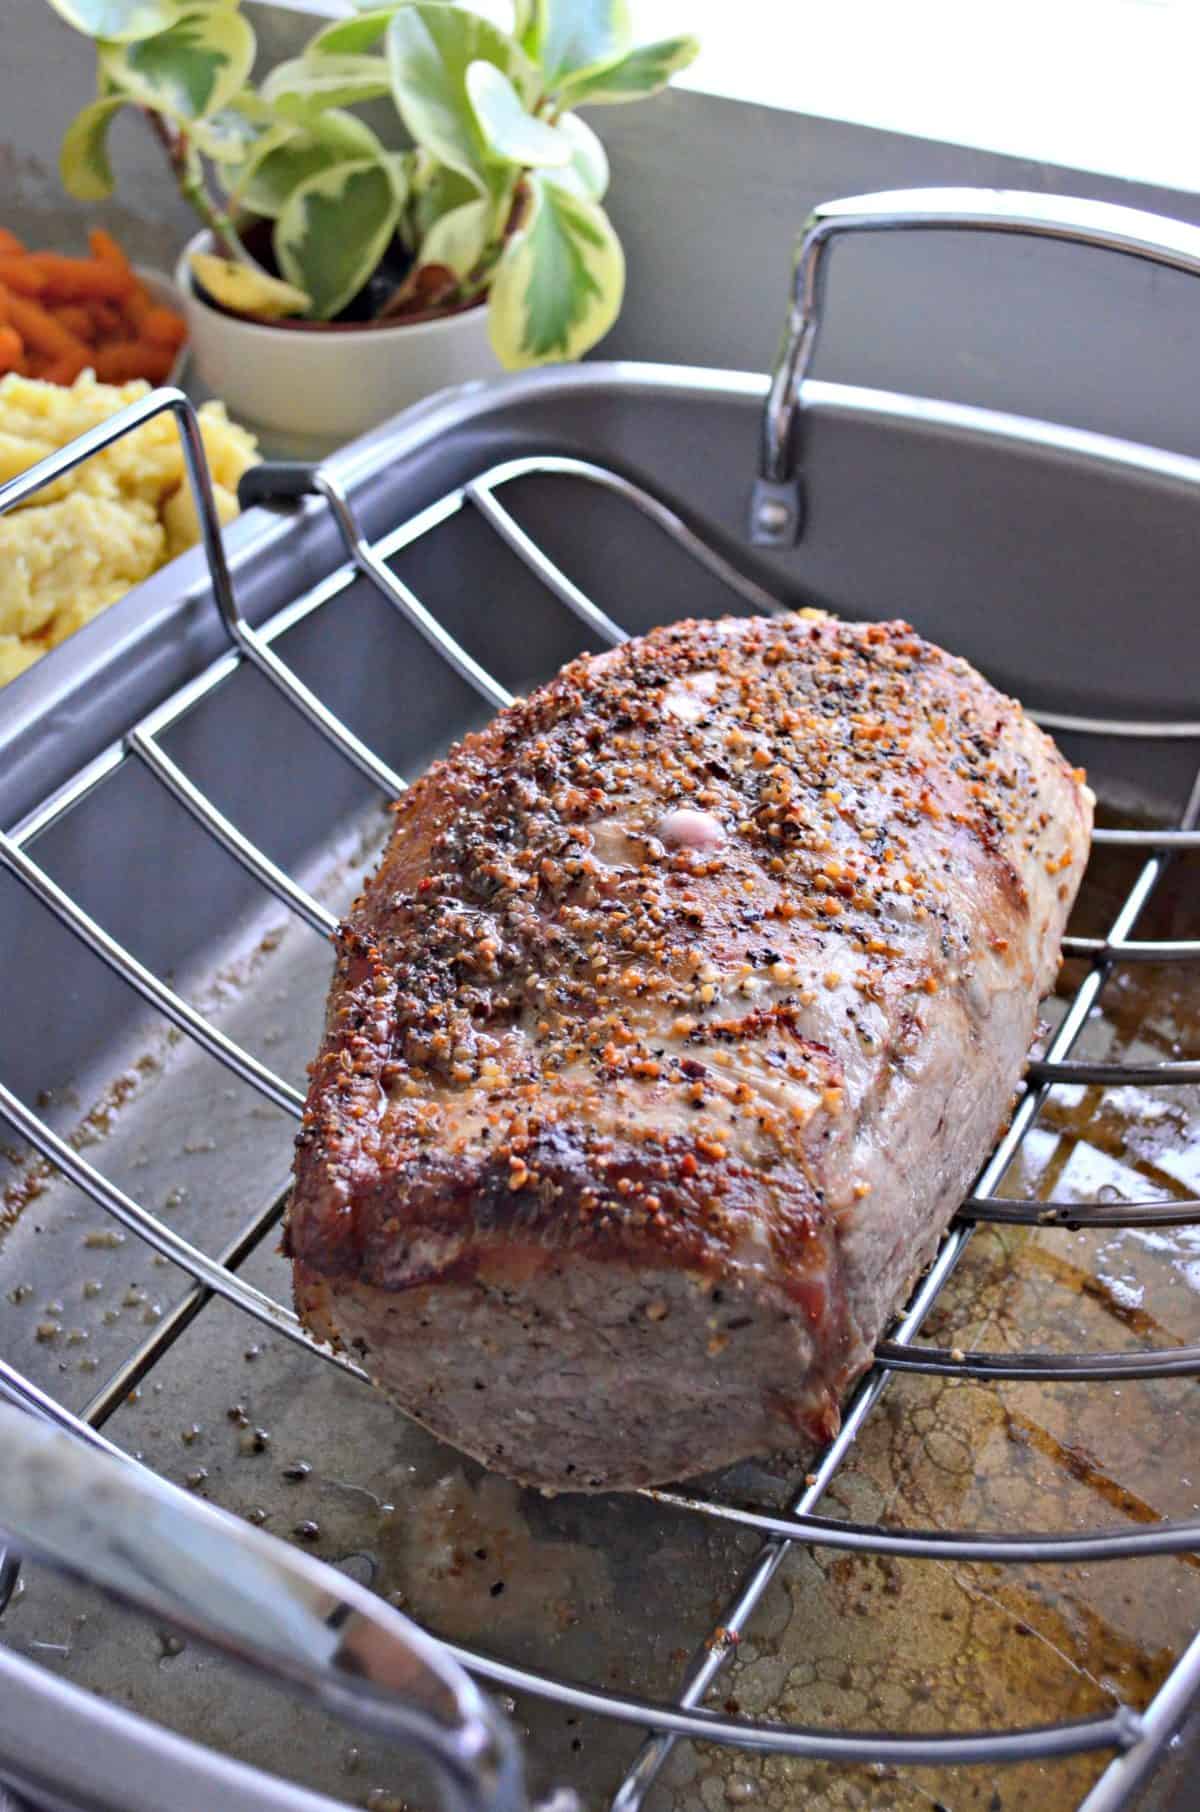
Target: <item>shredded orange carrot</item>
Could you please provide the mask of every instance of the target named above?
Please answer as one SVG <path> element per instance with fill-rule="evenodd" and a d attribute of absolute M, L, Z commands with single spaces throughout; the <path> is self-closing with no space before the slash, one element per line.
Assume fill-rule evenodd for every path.
<path fill-rule="evenodd" d="M 89 233 L 89 245 L 93 259 L 125 273 L 130 277 L 134 276 L 130 263 L 119 243 L 102 228 L 93 228 Z"/>
<path fill-rule="evenodd" d="M 177 351 L 186 336 L 186 327 L 181 317 L 172 310 L 163 305 L 148 310 L 141 322 L 141 336 L 151 343 L 168 347 L 173 352 Z"/>
<path fill-rule="evenodd" d="M 55 311 L 58 319 L 62 326 L 82 340 L 90 342 L 98 336 L 98 325 L 92 310 L 83 303 L 62 305 Z"/>
<path fill-rule="evenodd" d="M 60 358 L 48 360 L 40 374 L 44 381 L 65 386 L 72 385 L 81 372 L 91 361 L 86 351 L 81 355 L 68 354 Z"/>
<path fill-rule="evenodd" d="M 120 303 L 121 317 L 128 327 L 139 333 L 147 316 L 152 313 L 157 305 L 147 290 L 140 283 L 131 294 L 124 298 Z"/>
<path fill-rule="evenodd" d="M 39 297 L 46 287 L 45 276 L 26 254 L 0 253 L 0 279 L 9 290 L 31 297 Z"/>
<path fill-rule="evenodd" d="M 24 355 L 24 346 L 20 336 L 16 329 L 9 325 L 2 325 L 0 329 L 0 374 L 20 369 Z"/>
<path fill-rule="evenodd" d="M 89 305 L 90 310 L 97 327 L 97 335 L 99 339 L 106 340 L 130 337 L 126 324 L 127 309 L 114 303 L 99 300 Z"/>
<path fill-rule="evenodd" d="M 78 354 L 82 362 L 87 362 L 87 348 L 78 338 L 61 325 L 55 316 L 31 298 L 12 295 L 7 306 L 12 325 L 16 327 L 29 349 L 38 352 L 51 359 L 58 359 Z"/>
<path fill-rule="evenodd" d="M 89 233 L 90 256 L 74 258 L 55 251 L 31 252 L 8 230 L 0 227 L 0 371 L 13 371 L 67 385 L 89 364 L 103 381 L 123 382 L 136 377 L 158 382 L 167 376 L 187 333 L 182 317 L 161 303 L 146 289 L 117 240 L 99 227 Z"/>
<path fill-rule="evenodd" d="M 123 383 L 135 378 L 145 378 L 152 382 L 162 382 L 168 376 L 174 361 L 174 354 L 170 348 L 143 341 L 117 341 L 98 349 L 88 358 L 101 382 Z"/>
<path fill-rule="evenodd" d="M 136 279 L 131 271 L 120 271 L 113 266 L 96 260 L 70 258 L 50 253 L 29 254 L 28 262 L 44 277 L 44 295 L 68 301 L 102 297 L 120 302 L 136 288 Z"/>

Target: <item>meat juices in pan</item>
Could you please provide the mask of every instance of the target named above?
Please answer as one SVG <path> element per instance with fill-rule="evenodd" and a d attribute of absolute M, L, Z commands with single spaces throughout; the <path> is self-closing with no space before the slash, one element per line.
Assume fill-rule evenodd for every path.
<path fill-rule="evenodd" d="M 799 616 L 680 623 L 571 666 L 460 745 L 404 795 L 384 861 L 341 928 L 324 1043 L 312 1071 L 287 1232 L 299 1312 L 316 1335 L 351 1349 L 399 1407 L 488 1466 L 545 1489 L 611 1489 L 689 1476 L 765 1452 L 809 1447 L 836 1432 L 840 1401 L 932 1253 L 1008 1111 L 1087 856 L 1093 800 L 1085 783 L 1016 703 L 903 623 L 855 625 Z"/>

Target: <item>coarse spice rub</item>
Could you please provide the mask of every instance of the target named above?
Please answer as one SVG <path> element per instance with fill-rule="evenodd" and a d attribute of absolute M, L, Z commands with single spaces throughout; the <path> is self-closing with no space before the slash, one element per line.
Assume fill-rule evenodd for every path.
<path fill-rule="evenodd" d="M 1017 704 L 903 623 L 853 625 L 807 616 L 682 622 L 570 667 L 437 763 L 399 802 L 389 850 L 341 929 L 324 1044 L 313 1068 L 286 1234 L 300 1313 L 318 1336 L 349 1346 L 401 1407 L 488 1465 L 545 1488 L 607 1488 L 673 1478 L 833 1434 L 840 1399 L 933 1250 L 1009 1108 L 1088 850 L 1092 794 Z"/>

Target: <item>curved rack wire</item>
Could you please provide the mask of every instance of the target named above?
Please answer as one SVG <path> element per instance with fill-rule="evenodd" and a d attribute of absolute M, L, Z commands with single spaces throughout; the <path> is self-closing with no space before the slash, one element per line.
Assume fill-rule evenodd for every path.
<path fill-rule="evenodd" d="M 1053 1086 L 1067 1081 L 1168 1086 L 1200 1080 L 1200 1063 L 1115 1065 L 1074 1061 L 1071 1054 L 1114 964 L 1192 960 L 1200 943 L 1139 941 L 1131 934 L 1174 852 L 1200 847 L 1200 776 L 1181 822 L 1174 830 L 1101 831 L 1096 841 L 1147 851 L 1145 862 L 1105 938 L 1071 938 L 1067 949 L 1088 967 L 1043 1058 L 1032 1064 L 1011 1122 L 903 1317 L 848 1403 L 841 1430 L 781 1513 L 744 1509 L 678 1492 L 645 1492 L 659 1506 L 757 1531 L 763 1542 L 671 1704 L 612 1693 L 452 1647 L 457 1658 L 482 1678 L 650 1731 L 615 1798 L 617 1812 L 636 1812 L 676 1740 L 684 1738 L 834 1762 L 909 1764 L 991 1763 L 1110 1749 L 1117 1755 L 1085 1801 L 1083 1812 L 1115 1812 L 1152 1765 L 1200 1685 L 1200 1636 L 1190 1645 L 1143 1714 L 1121 1705 L 1102 1716 L 1023 1729 L 916 1735 L 814 1728 L 720 1715 L 702 1704 L 787 1552 L 796 1543 L 874 1554 L 1019 1562 L 1102 1561 L 1200 1550 L 1200 1521 L 1069 1533 L 904 1529 L 847 1522 L 816 1514 L 817 1506 L 894 1374 L 902 1370 L 989 1379 L 1079 1379 L 1200 1375 L 1200 1347 L 1097 1354 L 979 1353 L 917 1345 L 920 1330 L 980 1223 L 1116 1228 L 1197 1225 L 1200 1202 L 1077 1204 L 1010 1200 L 995 1193 Z M 69 931 L 198 1046 L 286 1114 L 298 1115 L 303 1098 L 152 974 L 61 889 L 29 850 L 49 827 L 129 760 L 141 764 L 206 832 L 312 931 L 328 937 L 334 918 L 245 835 L 164 751 L 158 738 L 245 661 L 253 664 L 340 754 L 388 795 L 397 795 L 405 783 L 300 681 L 273 645 L 362 573 L 490 705 L 510 697 L 388 568 L 390 557 L 466 509 L 474 511 L 567 609 L 608 646 L 626 634 L 531 538 L 495 495 L 520 477 L 564 478 L 605 488 L 638 511 L 752 608 L 776 612 L 783 606 L 713 549 L 664 501 L 613 471 L 573 457 L 531 456 L 492 466 L 373 544 L 361 533 L 350 501 L 332 474 L 319 468 L 284 488 L 321 494 L 334 513 L 349 555 L 348 564 L 255 629 L 240 614 L 225 564 L 195 416 L 181 393 L 164 391 L 145 398 L 0 490 L 0 513 L 150 417 L 170 409 L 180 426 L 217 601 L 232 647 L 0 838 L 0 861 Z M 114 1186 L 0 1083 L 0 1117 L 102 1208 L 190 1276 L 187 1293 L 75 1419 L 0 1359 L 0 1395 L 106 1446 L 97 1430 L 214 1294 L 358 1378 L 360 1369 L 312 1341 L 292 1313 L 237 1274 L 281 1209 L 279 1200 L 249 1223 L 215 1260 L 183 1240 Z M 1178 727 L 1120 721 L 1106 727 L 1115 735 L 1152 738 Z M 271 483 L 269 470 L 255 480 L 260 495 Z"/>

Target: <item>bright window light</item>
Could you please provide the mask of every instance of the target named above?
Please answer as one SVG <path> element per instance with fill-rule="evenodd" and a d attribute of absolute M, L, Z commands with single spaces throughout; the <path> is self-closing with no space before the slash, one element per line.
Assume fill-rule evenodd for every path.
<path fill-rule="evenodd" d="M 691 31 L 702 39 L 701 57 L 678 81 L 701 91 L 1176 188 L 1200 190 L 1200 110 L 1195 99 L 1200 58 L 1200 0 L 634 0 L 633 11 L 639 39 Z"/>

